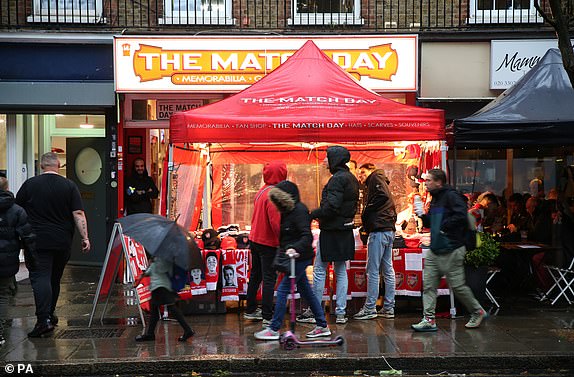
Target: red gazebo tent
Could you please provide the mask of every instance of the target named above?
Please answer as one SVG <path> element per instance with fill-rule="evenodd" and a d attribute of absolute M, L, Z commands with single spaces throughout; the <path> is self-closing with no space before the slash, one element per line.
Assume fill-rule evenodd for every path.
<path fill-rule="evenodd" d="M 444 140 L 444 111 L 406 105 L 387 99 L 363 87 L 319 49 L 312 41 L 308 41 L 291 57 L 279 67 L 256 83 L 235 95 L 212 104 L 192 110 L 174 114 L 170 120 L 170 139 L 172 143 L 247 142 L 351 142 L 423 140 Z"/>
<path fill-rule="evenodd" d="M 291 165 L 290 178 L 310 186 L 305 190 L 307 204 L 311 206 L 319 195 L 323 177 L 319 172 L 326 145 L 334 143 L 343 144 L 351 150 L 352 157 L 359 162 L 394 163 L 397 159 L 395 148 L 413 142 L 441 141 L 445 138 L 444 111 L 405 105 L 383 97 L 363 87 L 319 49 L 312 41 L 308 41 L 282 65 L 245 90 L 218 102 L 185 112 L 175 113 L 170 120 L 170 141 L 174 147 L 172 155 L 176 166 L 183 166 L 178 161 L 197 166 L 192 176 L 178 173 L 179 180 L 176 197 L 179 202 L 169 210 L 175 216 L 181 214 L 179 221 L 183 226 L 194 228 L 199 218 L 206 160 L 202 160 L 198 151 L 195 157 L 180 143 L 208 143 L 213 172 L 213 191 L 208 193 L 212 217 L 211 225 L 217 227 L 223 223 L 244 221 L 227 216 L 230 207 L 235 207 L 242 215 L 250 213 L 252 191 L 260 186 L 260 181 L 254 182 L 261 166 L 246 169 L 243 181 L 231 178 L 238 170 L 228 164 L 262 164 L 266 161 L 280 159 Z M 437 148 L 433 147 L 433 166 L 437 165 Z"/>

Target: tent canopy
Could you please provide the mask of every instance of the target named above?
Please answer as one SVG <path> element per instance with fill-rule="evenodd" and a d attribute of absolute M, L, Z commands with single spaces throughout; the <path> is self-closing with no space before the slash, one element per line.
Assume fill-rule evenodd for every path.
<path fill-rule="evenodd" d="M 363 87 L 319 49 L 312 41 L 308 41 L 291 57 L 279 67 L 256 83 L 237 94 L 215 103 L 185 112 L 175 113 L 170 120 L 170 138 L 173 143 L 184 142 L 347 142 L 421 140 L 444 140 L 444 114 L 442 110 L 428 109 L 405 105 L 385 98 Z"/>
<path fill-rule="evenodd" d="M 537 65 L 511 87 L 483 108 L 471 116 L 454 121 L 454 142 L 456 146 L 467 147 L 513 147 L 533 145 L 559 146 L 574 140 L 574 91 L 564 68 L 559 49 L 550 49 Z"/>

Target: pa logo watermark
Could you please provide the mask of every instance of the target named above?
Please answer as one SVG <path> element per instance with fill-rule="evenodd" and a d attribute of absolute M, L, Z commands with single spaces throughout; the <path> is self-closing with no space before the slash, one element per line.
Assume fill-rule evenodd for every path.
<path fill-rule="evenodd" d="M 17 363 L 15 364 L 6 364 L 4 368 L 5 372 L 8 374 L 34 374 L 33 368 L 31 364 L 21 363 Z"/>

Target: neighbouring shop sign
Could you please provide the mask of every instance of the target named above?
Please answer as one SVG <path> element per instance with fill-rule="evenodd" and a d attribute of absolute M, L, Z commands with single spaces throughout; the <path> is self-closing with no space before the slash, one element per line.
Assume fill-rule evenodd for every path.
<path fill-rule="evenodd" d="M 308 40 L 313 40 L 321 50 L 359 81 L 365 87 L 372 90 L 399 91 L 416 91 L 418 86 L 418 43 L 416 35 L 400 35 L 385 37 L 357 36 L 333 37 L 240 37 L 217 38 L 203 37 L 125 37 L 121 36 L 114 39 L 114 62 L 116 92 L 172 92 L 176 91 L 227 92 L 237 92 L 256 82 L 272 71 L 288 58 Z"/>
<path fill-rule="evenodd" d="M 175 112 L 185 111 L 197 108 L 203 105 L 202 100 L 158 100 L 156 103 L 156 120 L 169 120 L 172 114 Z"/>
<path fill-rule="evenodd" d="M 537 64 L 549 49 L 558 47 L 556 39 L 542 39 L 540 40 L 495 40 L 491 42 L 490 81 L 490 89 L 506 89 L 510 87 L 521 78 L 533 67 Z"/>

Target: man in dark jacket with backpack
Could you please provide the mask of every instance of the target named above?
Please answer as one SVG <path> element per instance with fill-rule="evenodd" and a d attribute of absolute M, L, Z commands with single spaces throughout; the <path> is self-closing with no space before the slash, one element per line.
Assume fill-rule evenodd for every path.
<path fill-rule="evenodd" d="M 32 232 L 32 228 L 27 219 L 27 215 L 23 208 L 15 204 L 14 195 L 8 191 L 8 180 L 4 177 L 0 177 L 0 346 L 4 344 L 5 340 L 3 334 L 9 297 L 11 296 L 10 291 L 10 287 L 13 277 L 17 274 L 20 264 L 19 256 L 22 242 L 25 249 L 26 266 L 30 269 L 35 269 L 35 237 Z"/>
<path fill-rule="evenodd" d="M 425 227 L 430 227 L 431 233 L 431 242 L 430 249 L 425 257 L 423 283 L 423 317 L 420 322 L 411 326 L 415 331 L 424 332 L 437 331 L 435 320 L 435 311 L 438 285 L 442 276 L 445 275 L 450 289 L 471 315 L 470 320 L 466 323 L 465 328 L 477 328 L 487 315 L 465 282 L 464 266 L 463 264 L 466 251 L 465 242 L 465 237 L 469 229 L 466 204 L 462 194 L 446 184 L 446 173 L 439 169 L 431 169 L 428 173 L 425 182 L 427 189 L 432 196 L 429 211 L 425 214 L 422 206 L 415 206 L 415 213 L 422 218 Z"/>

